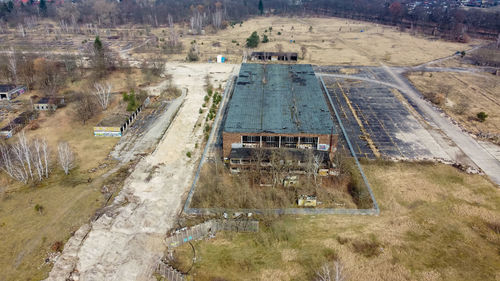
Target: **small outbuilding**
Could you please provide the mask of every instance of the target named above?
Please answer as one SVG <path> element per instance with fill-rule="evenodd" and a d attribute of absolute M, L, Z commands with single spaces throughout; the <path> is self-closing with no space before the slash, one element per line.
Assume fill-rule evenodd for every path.
<path fill-rule="evenodd" d="M 60 97 L 43 97 L 37 102 L 33 105 L 34 110 L 42 111 L 46 111 L 50 110 L 55 111 L 56 109 L 65 105 L 65 101 L 64 98 Z"/>
<path fill-rule="evenodd" d="M 115 137 L 121 137 L 128 125 L 129 116 L 125 114 L 112 114 L 99 122 L 94 128 L 94 136 Z"/>
<path fill-rule="evenodd" d="M 36 118 L 36 113 L 32 111 L 27 111 L 20 114 L 7 125 L 0 129 L 0 136 L 4 138 L 9 138 L 26 126 L 29 122 Z"/>
<path fill-rule="evenodd" d="M 24 93 L 28 90 L 25 86 L 18 86 L 10 84 L 3 84 L 1 85 L 0 86 L 0 100 L 11 100 Z"/>

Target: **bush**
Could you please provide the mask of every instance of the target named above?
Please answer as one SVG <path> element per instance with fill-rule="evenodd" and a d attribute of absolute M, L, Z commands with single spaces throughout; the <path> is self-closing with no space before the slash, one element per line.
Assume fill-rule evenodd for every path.
<path fill-rule="evenodd" d="M 246 46 L 250 48 L 254 48 L 258 46 L 260 39 L 256 31 L 254 31 L 246 40 Z"/>
<path fill-rule="evenodd" d="M 58 241 L 54 242 L 51 246 L 51 250 L 54 252 L 62 252 L 63 248 L 63 243 L 61 241 Z"/>
<path fill-rule="evenodd" d="M 478 118 L 480 122 L 484 122 L 488 116 L 489 115 L 484 112 L 480 112 L 477 114 L 477 118 Z"/>
<path fill-rule="evenodd" d="M 192 157 L 190 156 L 192 156 L 190 151 L 189 150 L 186 154 L 187 157 L 190 158 Z"/>
<path fill-rule="evenodd" d="M 44 207 L 41 205 L 40 204 L 36 204 L 34 207 L 34 210 L 41 214 L 43 213 Z"/>
<path fill-rule="evenodd" d="M 367 258 L 374 257 L 378 256 L 381 252 L 381 245 L 377 240 L 375 236 L 372 236 L 370 241 L 363 240 L 359 240 L 352 242 L 353 249 L 355 253 L 361 254 Z"/>
<path fill-rule="evenodd" d="M 263 35 L 262 43 L 266 43 L 269 42 L 268 36 L 267 35 Z"/>
<path fill-rule="evenodd" d="M 197 43 L 193 43 L 190 48 L 187 55 L 187 61 L 191 62 L 198 61 L 199 59 L 199 53 L 198 48 L 196 44 Z"/>
<path fill-rule="evenodd" d="M 281 33 L 282 32 L 278 31 L 277 35 L 281 35 Z"/>

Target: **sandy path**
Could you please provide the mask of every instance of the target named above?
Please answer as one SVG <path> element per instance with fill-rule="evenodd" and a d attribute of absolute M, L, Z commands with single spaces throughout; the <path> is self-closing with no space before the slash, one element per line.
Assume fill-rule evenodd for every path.
<path fill-rule="evenodd" d="M 155 151 L 139 163 L 134 171 L 125 182 L 124 188 L 116 198 L 112 209 L 90 224 L 84 225 L 67 243 L 62 255 L 55 264 L 47 280 L 64 280 L 71 276 L 76 280 L 79 276 L 79 280 L 152 280 L 153 267 L 162 255 L 164 250 L 163 238 L 168 230 L 175 226 L 176 217 L 181 209 L 183 196 L 189 188 L 199 151 L 195 152 L 191 160 L 185 156 L 187 151 L 194 151 L 195 142 L 201 139 L 201 127 L 194 128 L 199 116 L 198 110 L 203 102 L 204 92 L 204 78 L 209 72 L 216 86 L 228 78 L 234 65 L 218 64 L 168 64 L 167 71 L 172 74 L 174 83 L 179 87 L 188 89 L 186 100 Z M 149 182 L 145 180 L 154 165 L 159 167 Z"/>

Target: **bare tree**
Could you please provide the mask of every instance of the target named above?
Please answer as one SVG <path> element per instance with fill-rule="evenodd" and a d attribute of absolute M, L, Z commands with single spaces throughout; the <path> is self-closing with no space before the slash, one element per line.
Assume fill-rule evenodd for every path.
<path fill-rule="evenodd" d="M 346 281 L 346 276 L 344 272 L 344 268 L 342 264 L 339 260 L 336 260 L 333 265 L 333 269 L 330 264 L 326 263 L 316 272 L 317 277 L 314 281 Z"/>
<path fill-rule="evenodd" d="M 304 59 L 307 53 L 307 47 L 303 45 L 301 46 L 302 58 L 303 59 Z"/>
<path fill-rule="evenodd" d="M 74 155 L 68 143 L 66 142 L 59 142 L 58 147 L 58 156 L 59 162 L 65 174 L 68 175 L 70 170 L 74 167 Z"/>
<path fill-rule="evenodd" d="M 47 178 L 49 174 L 49 149 L 46 141 L 37 139 L 30 143 L 23 132 L 18 134 L 18 141 L 10 146 L 4 145 L 0 146 L 0 168 L 8 174 L 12 178 L 26 184 L 31 180 L 34 181 L 41 181 L 44 177 Z"/>
<path fill-rule="evenodd" d="M 28 178 L 25 172 L 24 166 L 19 165 L 19 161 L 15 156 L 13 150 L 11 146 L 4 145 L 0 145 L 0 156 L 1 160 L 0 165 L 0 169 L 6 173 L 12 178 L 16 180 L 24 183 L 28 183 Z"/>
<path fill-rule="evenodd" d="M 23 39 L 26 35 L 26 32 L 23 24 L 18 24 L 18 30 L 22 38 L 23 36 Z"/>
<path fill-rule="evenodd" d="M 212 24 L 216 30 L 219 30 L 222 26 L 223 16 L 223 12 L 221 8 L 222 5 L 221 2 L 217 2 L 215 3 L 216 9 L 212 16 Z"/>
<path fill-rule="evenodd" d="M 107 81 L 105 84 L 97 83 L 94 84 L 95 89 L 94 94 L 95 98 L 96 96 L 97 101 L 104 111 L 105 110 L 106 110 L 109 104 L 111 94 L 112 86 Z"/>
<path fill-rule="evenodd" d="M 98 111 L 98 104 L 96 104 L 95 99 L 90 96 L 91 95 L 81 93 L 76 96 L 75 108 L 75 112 L 76 118 L 80 120 L 85 125 L 86 121 L 87 121 L 93 117 Z"/>
<path fill-rule="evenodd" d="M 17 58 L 16 53 L 13 47 L 11 47 L 10 50 L 8 57 L 8 68 L 13 80 L 16 85 L 17 83 Z"/>
<path fill-rule="evenodd" d="M 285 149 L 281 148 L 277 149 L 273 149 L 270 156 L 270 171 L 273 181 L 273 188 L 283 183 L 284 178 L 286 177 L 290 169 L 292 164 L 292 160 L 290 159 L 289 155 Z"/>
<path fill-rule="evenodd" d="M 200 9 L 196 9 L 198 10 L 195 10 L 191 18 L 190 17 L 190 22 L 191 30 L 193 34 L 201 34 L 203 26 L 203 20 L 202 15 Z"/>
<path fill-rule="evenodd" d="M 276 44 L 276 47 L 275 45 L 277 52 L 281 53 L 282 51 L 283 53 L 283 45 L 281 44 Z"/>
<path fill-rule="evenodd" d="M 48 154 L 49 152 L 48 145 L 45 139 L 41 139 L 36 138 L 33 142 L 33 150 L 32 154 L 33 164 L 38 175 L 38 179 L 41 181 L 44 177 L 48 179 L 49 173 L 49 158 Z"/>

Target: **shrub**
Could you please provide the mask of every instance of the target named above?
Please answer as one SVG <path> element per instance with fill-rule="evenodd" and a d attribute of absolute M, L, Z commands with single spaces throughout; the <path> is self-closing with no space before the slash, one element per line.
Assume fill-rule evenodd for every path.
<path fill-rule="evenodd" d="M 484 122 L 488 116 L 489 115 L 484 112 L 480 112 L 477 114 L 477 118 L 478 118 L 480 122 Z"/>
<path fill-rule="evenodd" d="M 192 43 L 192 44 L 188 52 L 187 57 L 187 61 L 191 62 L 200 60 L 199 59 L 199 51 L 197 46 L 196 43 Z M 195 42 L 194 40 L 193 42 Z"/>
<path fill-rule="evenodd" d="M 188 158 L 192 158 L 190 157 L 192 156 L 190 151 L 188 151 L 187 153 L 186 151 L 186 155 Z"/>
<path fill-rule="evenodd" d="M 338 254 L 334 249 L 328 248 L 324 248 L 322 251 L 323 256 L 329 261 L 334 261 L 339 259 Z"/>
<path fill-rule="evenodd" d="M 266 43 L 269 42 L 268 36 L 267 35 L 263 35 L 262 43 Z"/>
<path fill-rule="evenodd" d="M 41 214 L 43 213 L 44 207 L 41 205 L 40 204 L 36 204 L 34 207 L 34 210 Z"/>
<path fill-rule="evenodd" d="M 61 241 L 58 241 L 54 242 L 51 246 L 51 250 L 55 252 L 61 252 L 63 249 L 63 243 Z"/>
<path fill-rule="evenodd" d="M 203 109 L 201 107 L 199 110 L 199 114 L 202 114 L 203 113 Z"/>
<path fill-rule="evenodd" d="M 204 101 L 207 102 L 209 101 L 209 96 L 205 95 L 204 97 Z"/>
<path fill-rule="evenodd" d="M 277 35 L 281 35 L 281 33 L 282 32 L 278 31 Z"/>
<path fill-rule="evenodd" d="M 377 240 L 375 236 L 372 236 L 370 241 L 363 240 L 359 240 L 352 242 L 353 249 L 355 253 L 361 254 L 366 257 L 368 258 L 378 256 L 381 252 L 381 245 Z"/>
<path fill-rule="evenodd" d="M 260 39 L 256 31 L 254 31 L 246 40 L 246 46 L 250 48 L 254 48 L 258 46 Z"/>

